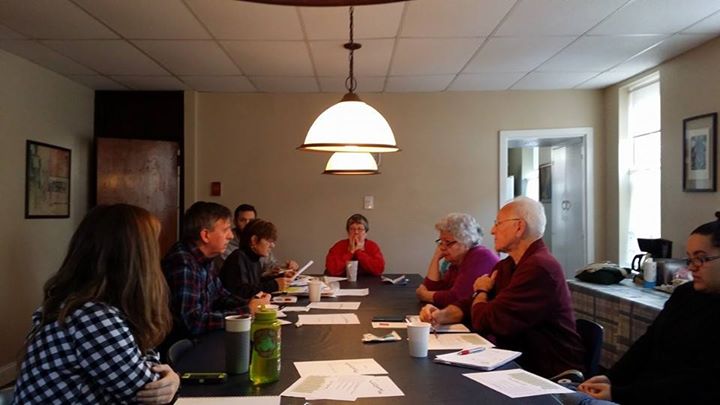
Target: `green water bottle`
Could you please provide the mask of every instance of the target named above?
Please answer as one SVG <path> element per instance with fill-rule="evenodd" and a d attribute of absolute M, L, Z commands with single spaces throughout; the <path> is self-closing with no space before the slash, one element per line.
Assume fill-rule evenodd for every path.
<path fill-rule="evenodd" d="M 252 355 L 249 376 L 253 384 L 257 385 L 277 381 L 279 377 L 281 365 L 281 326 L 277 318 L 277 314 L 275 310 L 262 308 L 256 312 L 251 328 L 252 348 Z"/>

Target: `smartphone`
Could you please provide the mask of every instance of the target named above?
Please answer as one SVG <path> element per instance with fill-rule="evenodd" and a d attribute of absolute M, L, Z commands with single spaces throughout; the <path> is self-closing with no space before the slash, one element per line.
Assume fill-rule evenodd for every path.
<path fill-rule="evenodd" d="M 211 372 L 207 373 L 193 372 L 183 373 L 181 376 L 181 382 L 187 384 L 217 384 L 224 383 L 227 379 L 227 374 L 223 372 Z"/>

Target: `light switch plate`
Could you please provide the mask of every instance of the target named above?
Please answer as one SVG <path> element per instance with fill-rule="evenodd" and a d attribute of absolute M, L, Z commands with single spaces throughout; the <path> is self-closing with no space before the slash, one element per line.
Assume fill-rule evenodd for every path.
<path fill-rule="evenodd" d="M 364 209 L 370 210 L 374 209 L 374 197 L 372 196 L 365 196 L 364 199 Z"/>

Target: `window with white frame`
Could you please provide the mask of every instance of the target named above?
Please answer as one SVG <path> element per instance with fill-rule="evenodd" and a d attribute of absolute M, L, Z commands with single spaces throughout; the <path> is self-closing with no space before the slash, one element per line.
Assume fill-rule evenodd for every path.
<path fill-rule="evenodd" d="M 637 242 L 637 238 L 661 238 L 660 186 L 661 168 L 661 119 L 659 74 L 654 74 L 631 85 L 627 88 L 626 128 L 619 144 L 620 172 L 621 179 L 620 206 L 621 211 L 625 209 L 626 213 L 620 227 L 620 263 L 629 266 L 632 257 L 640 251 Z"/>

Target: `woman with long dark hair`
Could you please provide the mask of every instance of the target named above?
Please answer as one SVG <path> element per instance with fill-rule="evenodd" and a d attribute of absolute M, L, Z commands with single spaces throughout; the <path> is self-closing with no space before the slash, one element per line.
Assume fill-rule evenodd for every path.
<path fill-rule="evenodd" d="M 45 284 L 42 306 L 33 314 L 33 327 L 26 340 L 25 353 L 15 391 L 14 403 L 124 403 L 129 402 L 164 403 L 171 402 L 179 385 L 179 378 L 168 365 L 160 365 L 158 355 L 151 350 L 162 341 L 173 325 L 168 304 L 168 288 L 160 269 L 158 238 L 160 230 L 160 222 L 145 209 L 125 204 L 96 207 L 87 214 L 72 237 L 67 254 L 59 270 Z"/>

